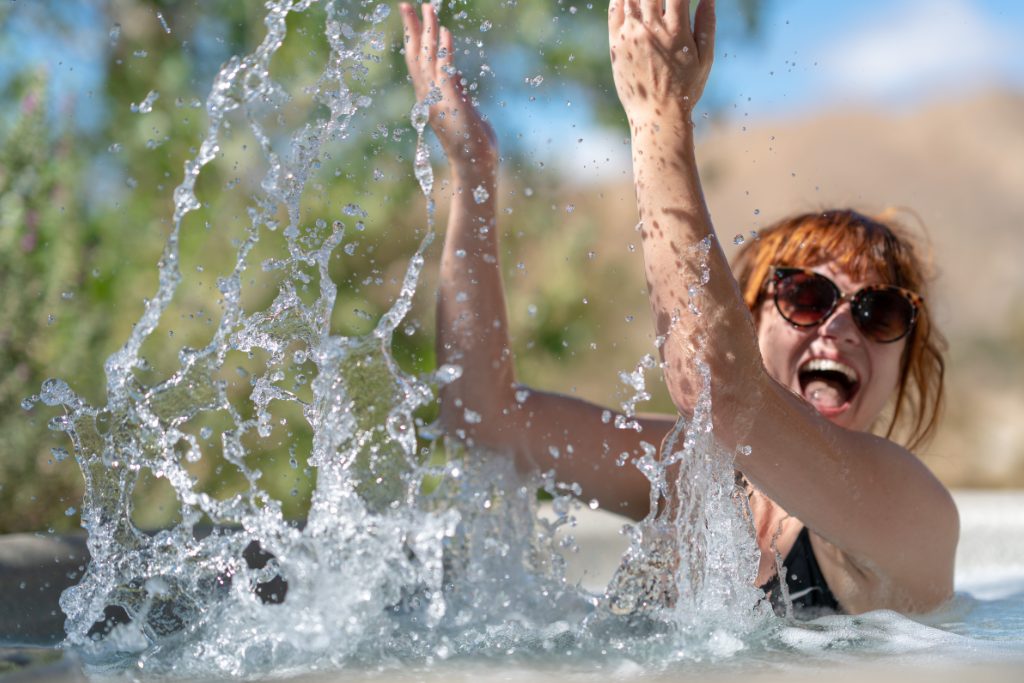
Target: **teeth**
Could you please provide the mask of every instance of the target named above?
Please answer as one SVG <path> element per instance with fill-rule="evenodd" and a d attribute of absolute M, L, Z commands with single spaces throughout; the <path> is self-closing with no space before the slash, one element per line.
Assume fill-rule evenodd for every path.
<path fill-rule="evenodd" d="M 819 358 L 810 360 L 801 367 L 801 372 L 822 371 L 837 372 L 843 374 L 851 384 L 856 384 L 859 380 L 858 376 L 854 369 L 840 362 L 828 359 Z"/>

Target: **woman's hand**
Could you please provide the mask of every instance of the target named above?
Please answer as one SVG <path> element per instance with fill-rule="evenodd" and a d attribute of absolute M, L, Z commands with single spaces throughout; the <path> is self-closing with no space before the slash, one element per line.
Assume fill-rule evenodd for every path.
<path fill-rule="evenodd" d="M 713 60 L 715 27 L 714 0 L 701 0 L 691 30 L 689 12 L 690 0 L 667 0 L 666 8 L 662 10 L 663 0 L 611 0 L 609 7 L 609 39 L 613 74 L 619 98 L 633 127 L 660 118 L 672 112 L 689 117 L 703 91 Z"/>
<path fill-rule="evenodd" d="M 474 166 L 481 165 L 494 166 L 497 161 L 497 146 L 493 129 L 482 118 L 463 89 L 463 78 L 454 65 L 454 47 L 451 31 L 440 26 L 432 3 L 422 4 L 422 22 L 411 4 L 401 3 L 400 8 L 404 28 L 405 58 L 418 101 L 431 103 L 429 121 L 456 173 L 469 170 Z"/>

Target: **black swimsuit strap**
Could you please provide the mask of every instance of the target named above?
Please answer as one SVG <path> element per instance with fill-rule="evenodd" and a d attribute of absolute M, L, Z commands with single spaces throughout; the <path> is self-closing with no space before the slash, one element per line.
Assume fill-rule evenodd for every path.
<path fill-rule="evenodd" d="M 841 612 L 841 607 L 830 589 L 814 554 L 810 539 L 808 527 L 804 526 L 800 532 L 792 548 L 783 562 L 787 587 L 794 608 Z M 781 590 L 779 590 L 779 577 L 775 576 L 761 588 L 765 591 L 777 613 L 784 613 L 785 607 Z"/>

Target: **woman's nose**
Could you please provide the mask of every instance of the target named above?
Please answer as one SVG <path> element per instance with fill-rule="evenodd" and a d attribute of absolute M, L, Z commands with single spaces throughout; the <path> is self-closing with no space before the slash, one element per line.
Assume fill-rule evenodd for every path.
<path fill-rule="evenodd" d="M 819 333 L 827 337 L 849 342 L 858 342 L 859 338 L 857 327 L 854 320 L 851 306 L 848 301 L 842 301 L 836 308 L 829 317 L 822 321 L 819 327 Z"/>

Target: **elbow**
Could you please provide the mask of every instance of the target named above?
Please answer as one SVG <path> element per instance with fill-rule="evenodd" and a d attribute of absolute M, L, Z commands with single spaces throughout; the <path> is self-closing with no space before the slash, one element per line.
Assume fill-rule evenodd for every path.
<path fill-rule="evenodd" d="M 439 423 L 445 436 L 454 439 L 468 447 L 504 453 L 509 453 L 517 450 L 517 436 L 519 432 L 515 427 L 518 412 L 515 408 L 515 394 L 510 384 L 504 392 L 499 386 L 489 387 L 489 393 L 474 392 L 471 396 L 459 390 L 461 388 L 454 383 L 441 389 Z"/>

